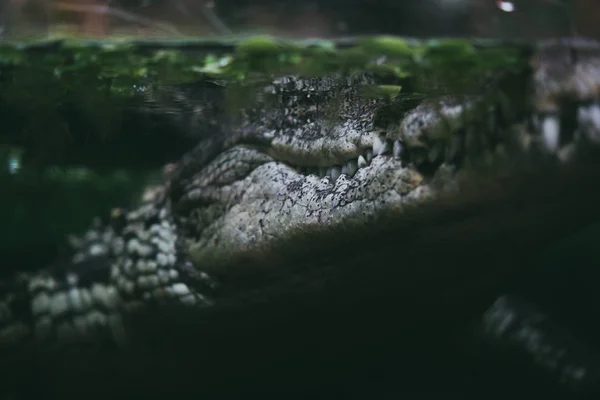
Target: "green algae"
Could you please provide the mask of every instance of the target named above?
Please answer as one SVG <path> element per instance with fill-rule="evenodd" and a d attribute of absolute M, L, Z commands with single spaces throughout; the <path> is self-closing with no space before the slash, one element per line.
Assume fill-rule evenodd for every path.
<path fill-rule="evenodd" d="M 400 76 L 422 73 L 423 69 L 443 69 L 459 64 L 474 66 L 480 73 L 487 69 L 499 69 L 522 67 L 526 64 L 527 45 L 517 42 L 508 44 L 458 39 L 421 40 L 386 37 L 334 41 L 328 40 L 309 40 L 305 41 L 283 40 L 268 36 L 258 36 L 247 39 L 215 41 L 198 40 L 178 41 L 88 41 L 62 40 L 25 43 L 0 43 L 0 67 L 5 68 L 10 66 L 21 68 L 21 74 L 32 73 L 31 67 L 35 64 L 37 72 L 54 71 L 58 79 L 73 72 L 84 73 L 91 70 L 101 79 L 119 78 L 123 84 L 114 86 L 117 90 L 126 88 L 141 78 L 148 78 L 176 83 L 183 83 L 209 76 L 225 79 L 243 80 L 250 76 L 258 74 L 280 74 L 321 75 L 334 72 L 375 69 L 380 71 L 383 64 Z"/>
<path fill-rule="evenodd" d="M 264 35 L 248 38 L 212 40 L 145 41 L 111 40 L 99 41 L 67 39 L 30 42 L 0 42 L 0 117 L 7 121 L 25 111 L 35 116 L 27 130 L 33 132 L 47 131 L 44 135 L 74 135 L 61 123 L 67 102 L 72 103 L 100 136 L 109 136 L 119 122 L 123 108 L 141 94 L 166 85 L 183 85 L 205 79 L 229 82 L 233 92 L 244 98 L 239 86 L 252 86 L 278 75 L 324 76 L 328 74 L 370 71 L 388 79 L 389 86 L 364 89 L 369 96 L 380 96 L 389 100 L 397 97 L 397 87 L 402 86 L 402 95 L 433 93 L 443 88 L 448 91 L 475 91 L 490 75 L 527 69 L 532 44 L 460 39 L 417 40 L 388 36 L 331 40 L 284 40 Z M 241 104 L 231 96 L 232 105 Z"/>
<path fill-rule="evenodd" d="M 527 71 L 533 43 L 455 39 L 430 39 L 424 40 L 385 36 L 337 39 L 285 40 L 270 36 L 262 35 L 237 39 L 148 41 L 138 40 L 86 40 L 68 39 L 21 42 L 0 42 L 0 115 L 4 128 L 0 134 L 0 140 L 9 144 L 23 143 L 15 138 L 26 136 L 47 152 L 59 152 L 61 147 L 68 146 L 74 136 L 88 135 L 103 138 L 118 134 L 126 107 L 143 102 L 144 94 L 168 85 L 184 85 L 202 80 L 228 82 L 228 107 L 241 108 L 250 97 L 244 88 L 252 88 L 277 76 L 292 74 L 308 77 L 332 74 L 370 71 L 384 78 L 382 84 L 364 86 L 361 91 L 365 96 L 393 101 L 451 92 L 478 92 L 483 82 L 489 82 L 490 76 Z M 81 122 L 76 130 L 65 122 L 66 115 L 76 115 Z"/>
<path fill-rule="evenodd" d="M 398 85 L 363 85 L 361 92 L 363 96 L 370 98 L 383 98 L 387 100 L 392 100 L 397 98 L 401 91 L 402 87 Z"/>
<path fill-rule="evenodd" d="M 30 110 L 56 128 L 60 126 L 60 106 L 68 100 L 78 105 L 92 124 L 104 135 L 108 135 L 117 121 L 124 104 L 141 93 L 163 85 L 184 84 L 204 79 L 214 79 L 246 85 L 270 79 L 274 76 L 288 74 L 311 76 L 368 71 L 398 80 L 413 79 L 410 91 L 426 93 L 436 88 L 445 87 L 455 90 L 468 90 L 469 85 L 475 87 L 492 74 L 510 70 L 527 70 L 531 44 L 459 39 L 416 40 L 385 36 L 378 37 L 331 40 L 284 40 L 264 35 L 249 38 L 220 40 L 138 41 L 117 40 L 103 41 L 89 41 L 70 39 L 18 43 L 0 42 L 0 106 L 6 110 Z M 370 94 L 379 93 L 386 98 L 391 98 L 386 90 L 371 91 Z M 392 81 L 391 86 L 407 86 Z"/>

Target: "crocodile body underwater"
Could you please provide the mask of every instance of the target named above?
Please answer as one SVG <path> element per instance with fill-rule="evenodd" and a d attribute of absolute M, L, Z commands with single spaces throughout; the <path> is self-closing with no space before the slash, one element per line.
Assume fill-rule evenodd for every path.
<path fill-rule="evenodd" d="M 2 367 L 20 389 L 22 376 L 64 396 L 82 395 L 96 385 L 102 393 L 196 393 L 219 398 L 229 393 L 267 392 L 284 387 L 315 393 L 340 365 L 378 363 L 365 354 L 378 353 L 402 371 L 416 360 L 389 360 L 414 345 L 431 352 L 441 351 L 432 341 L 449 344 L 451 335 L 478 320 L 515 278 L 527 273 L 529 258 L 552 243 L 599 218 L 600 134 L 600 46 L 595 42 L 571 39 L 538 44 L 531 57 L 531 70 L 516 88 L 496 82 L 479 86 L 479 92 L 387 101 L 364 94 L 362 88 L 379 84 L 377 76 L 366 73 L 306 78 L 292 76 L 275 78 L 255 89 L 250 106 L 220 122 L 221 131 L 206 135 L 194 149 L 165 171 L 164 181 L 135 210 L 116 209 L 107 221 L 95 224 L 85 234 L 72 238 L 73 257 L 39 271 L 22 273 L 0 285 L 0 337 L 5 355 Z M 578 361 L 553 351 L 542 363 L 569 384 L 592 378 Z M 418 390 L 410 373 L 398 385 Z M 379 375 L 381 365 L 366 369 Z"/>

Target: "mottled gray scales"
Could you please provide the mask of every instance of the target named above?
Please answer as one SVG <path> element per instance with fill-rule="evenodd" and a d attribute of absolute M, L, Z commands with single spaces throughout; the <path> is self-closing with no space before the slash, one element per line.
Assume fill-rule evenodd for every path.
<path fill-rule="evenodd" d="M 541 159 L 561 167 L 594 147 L 600 136 L 600 106 L 598 102 L 600 51 L 597 43 L 561 41 L 541 45 L 536 54 L 533 73 L 522 93 L 512 94 L 517 113 L 507 113 L 502 100 L 500 83 L 489 84 L 478 93 L 426 98 L 420 102 L 398 98 L 390 102 L 362 95 L 362 85 L 378 84 L 380 78 L 367 74 L 336 75 L 315 78 L 277 77 L 263 86 L 249 88 L 249 101 L 234 114 L 223 114 L 224 90 L 219 84 L 214 87 L 214 103 L 209 107 L 178 90 L 164 90 L 174 96 L 171 112 L 178 113 L 178 104 L 192 120 L 190 126 L 202 127 L 204 139 L 175 165 L 160 186 L 152 189 L 139 207 L 128 211 L 116 210 L 107 224 L 98 223 L 80 237 L 73 237 L 73 257 L 60 271 L 49 268 L 5 282 L 0 293 L 0 337 L 4 342 L 75 337 L 107 332 L 118 342 L 126 335 L 119 320 L 126 311 L 138 307 L 170 303 L 208 306 L 216 299 L 219 290 L 211 276 L 219 276 L 232 261 L 251 251 L 276 252 L 279 245 L 318 232 L 336 233 L 357 229 L 383 215 L 405 218 L 407 210 L 460 192 L 463 179 L 473 172 L 502 171 L 508 161 L 518 158 L 533 167 Z M 575 106 L 576 131 L 564 131 L 560 122 L 565 117 L 564 98 Z M 196 124 L 198 115 L 211 123 Z M 522 109 L 523 98 L 532 100 Z M 577 62 L 568 57 L 578 53 Z"/>

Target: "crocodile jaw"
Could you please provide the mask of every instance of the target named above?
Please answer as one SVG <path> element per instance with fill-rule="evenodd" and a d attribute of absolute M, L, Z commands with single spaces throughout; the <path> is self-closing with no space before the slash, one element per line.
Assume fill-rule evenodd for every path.
<path fill-rule="evenodd" d="M 173 209 L 182 231 L 190 257 L 201 270 L 217 271 L 249 251 L 258 249 L 267 252 L 295 236 L 326 230 L 340 232 L 377 219 L 383 215 L 405 215 L 408 206 L 429 203 L 438 197 L 458 194 L 460 176 L 504 173 L 519 174 L 518 168 L 508 168 L 515 156 L 523 160 L 527 168 L 536 168 L 551 158 L 563 163 L 577 157 L 577 147 L 593 148 L 600 125 L 600 108 L 590 100 L 596 95 L 600 75 L 596 73 L 600 50 L 586 43 L 557 42 L 541 46 L 534 60 L 542 60 L 533 74 L 533 129 L 528 121 L 514 121 L 496 133 L 490 146 L 485 126 L 491 122 L 486 118 L 480 118 L 485 107 L 477 107 L 477 98 L 453 99 L 444 98 L 427 101 L 401 117 L 396 126 L 382 130 L 374 124 L 379 104 L 359 98 L 349 89 L 357 84 L 350 79 L 349 87 L 340 89 L 343 119 L 330 128 L 331 135 L 314 136 L 329 122 L 312 116 L 304 121 L 298 104 L 287 105 L 294 110 L 291 127 L 275 130 L 267 128 L 255 134 L 269 140 L 270 146 L 258 148 L 240 143 L 231 143 L 229 149 L 215 158 L 185 182 L 183 196 L 173 199 Z M 559 51 L 568 52 L 574 49 L 586 55 L 583 68 L 579 63 L 548 64 L 563 58 L 545 57 L 548 52 Z M 565 132 L 562 126 L 564 98 L 578 105 L 575 119 L 578 125 L 575 131 Z M 578 85 L 579 91 L 572 90 L 573 82 L 590 82 L 595 84 Z M 422 166 L 435 163 L 435 171 L 425 171 Z M 352 115 L 353 107 L 360 111 Z"/>
<path fill-rule="evenodd" d="M 427 193 L 427 185 L 422 185 L 423 177 L 413 169 L 402 167 L 401 162 L 389 157 L 382 156 L 374 158 L 370 166 L 360 169 L 352 179 L 343 174 L 334 181 L 329 177 L 320 178 L 314 175 L 304 176 L 285 164 L 273 161 L 260 165 L 243 179 L 221 188 L 235 201 L 223 216 L 204 229 L 198 240 L 190 244 L 190 256 L 195 263 L 204 267 L 222 265 L 229 258 L 256 247 L 263 247 L 299 232 L 306 234 L 312 229 L 320 230 L 325 226 L 332 229 L 342 229 L 349 224 L 367 222 L 385 210 L 400 212 L 405 204 Z M 233 154 L 247 153 L 253 150 L 240 148 L 232 150 Z"/>

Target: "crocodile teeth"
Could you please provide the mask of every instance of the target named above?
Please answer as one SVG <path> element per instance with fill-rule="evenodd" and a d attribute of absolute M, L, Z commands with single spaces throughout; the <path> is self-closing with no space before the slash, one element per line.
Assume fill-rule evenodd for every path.
<path fill-rule="evenodd" d="M 382 155 L 386 153 L 389 150 L 388 147 L 387 141 L 382 140 L 382 139 L 377 136 L 375 136 L 373 143 L 373 154 L 376 156 Z"/>
<path fill-rule="evenodd" d="M 369 149 L 368 151 L 367 149 L 365 156 L 367 163 L 370 163 L 372 161 L 373 157 L 373 152 Z"/>
<path fill-rule="evenodd" d="M 559 146 L 560 132 L 560 126 L 559 122 L 558 117 L 554 116 L 546 116 L 543 120 L 541 124 L 541 131 L 544 145 L 546 149 L 552 152 L 556 152 Z"/>
<path fill-rule="evenodd" d="M 341 174 L 341 168 L 337 166 L 333 166 L 327 170 L 327 175 L 331 177 L 331 179 L 335 182 Z"/>
<path fill-rule="evenodd" d="M 591 141 L 596 143 L 600 143 L 600 104 L 593 104 L 587 107 L 580 107 L 578 111 L 578 119 L 584 135 Z"/>
<path fill-rule="evenodd" d="M 358 165 L 356 161 L 350 160 L 352 161 L 348 161 L 343 167 L 342 166 L 341 173 L 347 175 L 348 177 L 352 177 L 356 173 L 358 169 Z"/>
<path fill-rule="evenodd" d="M 400 159 L 403 152 L 403 146 L 400 140 L 395 140 L 393 146 L 393 156 L 395 160 L 399 160 Z"/>
<path fill-rule="evenodd" d="M 367 166 L 368 164 L 366 159 L 361 155 L 358 157 L 358 161 L 357 164 L 358 168 L 363 168 Z"/>

